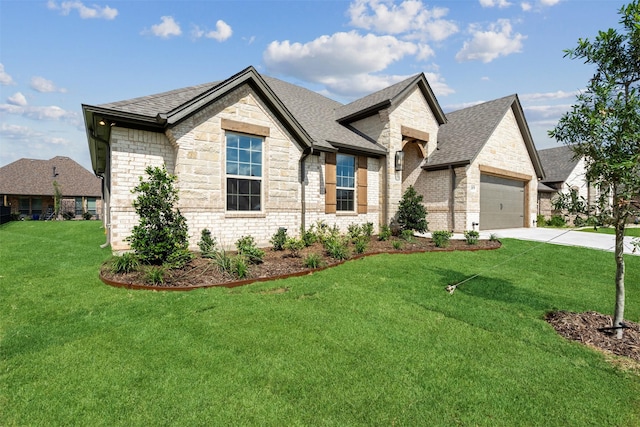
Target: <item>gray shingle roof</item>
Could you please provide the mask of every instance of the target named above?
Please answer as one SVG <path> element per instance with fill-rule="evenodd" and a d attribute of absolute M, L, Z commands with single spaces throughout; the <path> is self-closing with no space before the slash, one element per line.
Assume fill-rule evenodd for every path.
<path fill-rule="evenodd" d="M 546 175 L 543 182 L 547 183 L 556 182 L 565 182 L 577 164 L 580 159 L 574 159 L 574 154 L 570 146 L 561 146 L 559 147 L 540 150 L 539 149 L 538 154 L 543 165 Z"/>
<path fill-rule="evenodd" d="M 54 192 L 53 181 L 57 181 L 64 197 L 101 197 L 101 180 L 75 161 L 67 157 L 58 156 L 48 160 L 21 159 L 0 168 L 0 194 L 7 195 L 46 196 L 53 196 Z M 54 178 L 54 167 L 57 174 Z"/>
<path fill-rule="evenodd" d="M 475 158 L 496 128 L 508 110 L 516 100 L 515 94 L 446 114 L 448 122 L 441 126 L 438 132 L 438 150 L 433 153 L 428 160 L 427 166 L 431 167 L 440 165 L 468 163 Z"/>

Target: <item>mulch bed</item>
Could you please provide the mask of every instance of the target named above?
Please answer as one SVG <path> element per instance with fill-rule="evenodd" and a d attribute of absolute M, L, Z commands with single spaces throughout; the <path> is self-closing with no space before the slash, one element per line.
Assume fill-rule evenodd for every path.
<path fill-rule="evenodd" d="M 627 357 L 640 363 L 640 324 L 625 320 L 624 324 L 629 327 L 624 332 L 623 339 L 615 339 L 615 332 L 602 328 L 609 328 L 612 324 L 612 317 L 595 312 L 574 313 L 563 311 L 548 313 L 545 320 L 562 336 L 570 340 L 576 341 L 608 353 Z"/>
<path fill-rule="evenodd" d="M 152 286 L 145 284 L 145 271 L 134 272 L 125 274 L 113 274 L 106 263 L 102 268 L 100 274 L 101 280 L 110 285 L 138 289 L 171 290 L 189 290 L 204 287 L 221 286 L 232 287 L 256 282 L 309 274 L 322 269 L 338 265 L 345 262 L 333 259 L 326 254 L 321 244 L 317 243 L 300 251 L 299 257 L 294 257 L 287 251 L 274 251 L 266 247 L 263 263 L 251 266 L 249 275 L 246 279 L 240 280 L 219 270 L 210 259 L 204 259 L 198 256 L 182 268 L 177 270 L 168 270 L 165 275 L 164 283 Z M 372 236 L 363 254 L 354 255 L 353 246 L 350 245 L 351 260 L 365 256 L 386 253 L 410 253 L 440 251 L 466 251 L 498 249 L 501 245 L 500 241 L 480 240 L 476 245 L 468 245 L 465 240 L 451 240 L 448 248 L 437 248 L 430 238 L 414 237 L 411 243 L 394 237 L 386 241 L 380 241 L 377 236 Z M 313 269 L 304 266 L 304 260 L 310 252 L 321 256 L 321 268 Z M 392 244 L 397 241 L 401 242 L 401 249 L 395 249 Z M 229 255 L 235 255 L 235 252 L 228 252 Z"/>

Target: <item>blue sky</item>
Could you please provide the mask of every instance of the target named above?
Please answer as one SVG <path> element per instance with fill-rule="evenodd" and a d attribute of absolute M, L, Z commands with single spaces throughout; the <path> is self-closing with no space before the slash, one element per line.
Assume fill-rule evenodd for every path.
<path fill-rule="evenodd" d="M 69 156 L 90 170 L 90 162 L 81 111 L 81 103 L 93 105 L 142 96 L 207 82 L 222 80 L 251 65 L 263 73 L 303 86 L 345 103 L 423 71 L 445 112 L 515 93 L 519 95 L 537 147 L 546 148 L 558 145 L 545 134 L 574 101 L 576 92 L 584 88 L 594 69 L 579 61 L 563 58 L 563 49 L 575 47 L 579 38 L 593 38 L 599 30 L 618 27 L 618 9 L 626 2 L 614 0 L 456 0 L 444 1 L 326 0 L 202 1 L 0 0 L 0 167 L 21 158 L 48 159 L 57 155 Z"/>

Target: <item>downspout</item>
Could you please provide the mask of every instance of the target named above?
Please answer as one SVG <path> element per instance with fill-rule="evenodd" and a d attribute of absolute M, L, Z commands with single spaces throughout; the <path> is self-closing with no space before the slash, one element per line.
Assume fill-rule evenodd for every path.
<path fill-rule="evenodd" d="M 449 168 L 450 169 L 451 183 L 450 196 L 449 207 L 451 218 L 451 227 L 452 231 L 456 230 L 455 217 L 455 196 L 456 176 L 455 171 L 452 165 L 450 165 Z"/>
<path fill-rule="evenodd" d="M 306 165 L 305 161 L 313 152 L 313 143 L 312 145 L 304 149 L 299 161 L 300 178 L 301 188 L 301 230 L 303 233 L 306 229 L 306 188 L 305 184 L 306 172 Z"/>
<path fill-rule="evenodd" d="M 388 157 L 385 157 L 385 161 L 383 163 L 383 172 L 382 174 L 384 182 L 382 184 L 382 214 L 381 223 L 384 225 L 390 225 L 389 212 L 389 206 L 388 193 L 389 195 L 388 187 L 389 179 L 387 173 L 388 169 L 388 165 L 387 163 L 389 159 Z"/>

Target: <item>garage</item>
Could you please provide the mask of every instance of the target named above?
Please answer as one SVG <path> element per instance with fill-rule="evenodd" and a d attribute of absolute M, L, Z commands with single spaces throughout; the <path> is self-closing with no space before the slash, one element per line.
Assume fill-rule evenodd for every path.
<path fill-rule="evenodd" d="M 525 208 L 525 182 L 491 175 L 482 174 L 480 181 L 480 230 L 486 230 L 523 227 L 525 218 L 524 212 Z"/>

